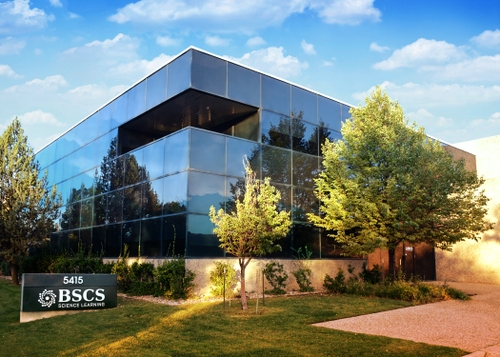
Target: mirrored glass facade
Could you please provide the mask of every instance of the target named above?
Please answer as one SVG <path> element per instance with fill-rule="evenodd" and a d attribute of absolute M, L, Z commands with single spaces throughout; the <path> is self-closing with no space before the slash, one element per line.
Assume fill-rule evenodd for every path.
<path fill-rule="evenodd" d="M 98 110 L 36 154 L 41 167 L 47 170 L 50 184 L 56 184 L 64 202 L 55 232 L 51 235 L 51 246 L 56 249 L 75 249 L 79 243 L 107 257 L 117 257 L 127 244 L 131 256 L 162 257 L 174 254 L 185 254 L 187 258 L 220 257 L 225 255 L 212 231 L 214 227 L 207 216 L 210 206 L 230 210 L 234 208 L 234 200 L 243 182 L 245 160 L 249 162 L 259 178 L 269 177 L 282 196 L 280 207 L 291 212 L 295 227 L 281 243 L 283 250 L 272 256 L 291 259 L 293 249 L 307 245 L 316 258 L 340 257 L 341 247 L 325 239 L 326 233 L 311 226 L 307 221 L 307 212 L 317 212 L 318 203 L 314 193 L 313 179 L 320 169 L 321 145 L 325 139 L 336 140 L 340 138 L 341 122 L 349 117 L 349 107 L 327 97 L 195 49 L 188 49 L 170 62 Z"/>

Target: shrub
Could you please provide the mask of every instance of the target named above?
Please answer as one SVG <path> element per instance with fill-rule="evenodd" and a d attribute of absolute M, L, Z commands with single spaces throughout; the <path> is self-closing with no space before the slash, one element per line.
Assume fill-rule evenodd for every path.
<path fill-rule="evenodd" d="M 286 282 L 288 278 L 288 274 L 284 270 L 284 266 L 277 262 L 271 262 L 266 264 L 265 268 L 263 271 L 267 281 L 268 281 L 274 289 L 266 291 L 271 294 L 285 294 Z"/>
<path fill-rule="evenodd" d="M 230 263 L 217 261 L 213 263 L 215 264 L 215 269 L 210 272 L 211 290 L 212 295 L 217 296 L 223 296 L 225 290 L 226 295 L 232 296 L 237 283 L 236 271 Z M 224 275 L 225 277 L 225 287 L 224 284 Z"/>
<path fill-rule="evenodd" d="M 328 291 L 336 293 L 345 293 L 347 289 L 345 276 L 343 271 L 340 267 L 335 278 L 331 278 L 327 273 L 325 276 L 323 285 Z"/>
<path fill-rule="evenodd" d="M 130 274 L 131 284 L 129 292 L 134 295 L 153 295 L 156 289 L 155 285 L 154 274 L 155 269 L 153 263 L 140 263 L 136 261 L 130 267 Z"/>
<path fill-rule="evenodd" d="M 6 276 L 10 276 L 11 275 L 10 268 L 9 264 L 5 261 L 1 261 L 0 264 L 0 268 L 2 275 Z"/>
<path fill-rule="evenodd" d="M 368 283 L 373 284 L 378 284 L 382 282 L 382 274 L 379 265 L 374 265 L 371 270 L 367 268 L 367 264 L 363 263 L 362 271 L 359 275 L 362 280 Z"/>
<path fill-rule="evenodd" d="M 312 251 L 308 250 L 306 245 L 303 253 L 302 250 L 302 246 L 295 250 L 297 260 L 295 264 L 296 269 L 292 273 L 294 276 L 301 292 L 309 292 L 314 291 L 311 281 L 312 270 L 308 266 L 306 262 L 312 255 Z"/>
<path fill-rule="evenodd" d="M 444 287 L 447 293 L 451 298 L 459 300 L 470 300 L 471 298 L 470 296 L 463 292 L 454 288 L 450 287 L 449 287 L 445 285 Z"/>
<path fill-rule="evenodd" d="M 194 285 L 193 281 L 195 277 L 195 273 L 186 269 L 185 261 L 184 257 L 174 257 L 156 268 L 155 276 L 157 284 L 155 295 L 163 295 L 169 298 L 177 299 L 182 298 L 187 298 L 189 295 Z"/>

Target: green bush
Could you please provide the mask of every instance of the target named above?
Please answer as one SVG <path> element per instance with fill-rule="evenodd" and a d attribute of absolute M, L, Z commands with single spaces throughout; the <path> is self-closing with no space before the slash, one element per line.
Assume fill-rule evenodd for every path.
<path fill-rule="evenodd" d="M 470 296 L 463 292 L 454 288 L 450 287 L 449 287 L 445 285 L 444 287 L 447 293 L 451 298 L 459 300 L 470 300 L 471 298 Z"/>
<path fill-rule="evenodd" d="M 217 296 L 223 296 L 225 290 L 227 296 L 232 296 L 237 283 L 237 278 L 235 269 L 228 263 L 226 262 L 214 261 L 215 269 L 210 272 L 211 291 L 212 295 Z M 224 279 L 225 281 L 225 287 L 224 284 Z"/>
<path fill-rule="evenodd" d="M 294 276 L 301 292 L 309 292 L 314 291 L 311 281 L 312 270 L 308 266 L 307 261 L 312 257 L 312 251 L 309 250 L 306 245 L 303 252 L 301 246 L 297 250 L 293 249 L 296 255 L 295 257 L 297 260 L 295 264 L 296 269 L 292 273 Z"/>
<path fill-rule="evenodd" d="M 286 289 L 286 281 L 288 278 L 288 274 L 284 271 L 284 267 L 282 264 L 272 261 L 274 262 L 267 263 L 263 271 L 267 281 L 268 281 L 273 288 L 273 289 L 265 292 L 272 294 L 285 294 L 286 292 L 285 287 Z"/>
<path fill-rule="evenodd" d="M 158 296 L 163 295 L 169 298 L 177 299 L 182 298 L 187 298 L 194 286 L 193 281 L 195 277 L 195 273 L 186 269 L 185 259 L 182 257 L 174 257 L 171 259 L 156 268 L 155 275 L 157 286 L 155 294 Z"/>
<path fill-rule="evenodd" d="M 363 263 L 362 271 L 359 275 L 362 280 L 368 283 L 373 284 L 378 284 L 382 282 L 382 273 L 379 265 L 374 265 L 372 269 L 367 269 L 367 264 Z"/>
<path fill-rule="evenodd" d="M 0 264 L 0 268 L 2 275 L 6 276 L 10 276 L 11 275 L 10 268 L 9 264 L 5 261 L 1 261 Z"/>
<path fill-rule="evenodd" d="M 347 288 L 345 276 L 343 271 L 340 267 L 335 278 L 331 278 L 327 273 L 325 276 L 323 285 L 328 291 L 336 293 L 345 293 L 347 290 Z"/>
<path fill-rule="evenodd" d="M 130 272 L 131 284 L 129 293 L 135 295 L 151 295 L 155 294 L 156 289 L 155 285 L 154 272 L 155 271 L 154 264 L 150 263 L 140 263 L 136 261 L 130 267 Z"/>

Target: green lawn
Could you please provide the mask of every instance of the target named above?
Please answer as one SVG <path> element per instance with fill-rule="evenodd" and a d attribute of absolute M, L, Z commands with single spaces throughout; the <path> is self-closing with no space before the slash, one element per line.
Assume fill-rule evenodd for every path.
<path fill-rule="evenodd" d="M 460 356 L 466 353 L 460 350 L 395 339 L 344 332 L 310 326 L 311 323 L 341 318 L 408 306 L 405 302 L 383 299 L 336 295 L 275 298 L 266 300 L 264 308 L 260 300 L 259 313 L 255 315 L 255 301 L 250 300 L 248 312 L 242 312 L 237 303 L 223 311 L 222 303 L 203 303 L 174 307 L 127 299 L 119 299 L 119 306 L 114 309 L 63 316 L 19 324 L 20 288 L 11 286 L 8 282 L 0 279 L 0 356 L 192 356 L 434 356 Z"/>

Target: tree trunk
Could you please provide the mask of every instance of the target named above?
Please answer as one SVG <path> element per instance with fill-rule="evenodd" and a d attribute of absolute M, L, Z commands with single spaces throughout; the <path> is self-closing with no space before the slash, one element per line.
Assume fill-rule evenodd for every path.
<path fill-rule="evenodd" d="M 389 257 L 389 274 L 394 280 L 396 277 L 396 259 L 395 250 L 394 248 L 390 248 L 388 249 Z"/>
<path fill-rule="evenodd" d="M 13 285 L 17 286 L 19 285 L 18 272 L 18 268 L 17 264 L 10 264 L 11 276 Z"/>
<path fill-rule="evenodd" d="M 242 310 L 246 310 L 248 309 L 247 304 L 245 286 L 245 272 L 246 266 L 248 263 L 248 261 L 245 265 L 245 258 L 239 258 L 240 270 L 241 284 L 241 288 L 240 292 L 241 294 L 241 298 Z"/>

